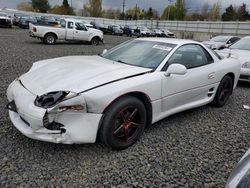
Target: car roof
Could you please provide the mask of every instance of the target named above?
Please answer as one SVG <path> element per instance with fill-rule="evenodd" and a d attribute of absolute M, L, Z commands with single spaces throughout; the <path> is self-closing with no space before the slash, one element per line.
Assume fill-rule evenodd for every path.
<path fill-rule="evenodd" d="M 159 38 L 151 37 L 153 38 L 149 37 L 151 38 L 140 38 L 135 40 L 139 40 L 145 41 L 159 42 L 170 43 L 178 45 L 190 44 L 191 43 L 199 44 L 201 43 L 192 40 L 184 39 L 168 38 Z"/>

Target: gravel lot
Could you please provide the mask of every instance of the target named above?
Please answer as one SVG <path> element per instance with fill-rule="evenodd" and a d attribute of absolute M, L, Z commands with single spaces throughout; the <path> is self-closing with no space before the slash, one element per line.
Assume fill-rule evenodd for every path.
<path fill-rule="evenodd" d="M 146 130 L 139 142 L 124 151 L 111 151 L 99 143 L 95 144 L 75 145 L 63 145 L 41 142 L 27 138 L 14 128 L 9 119 L 7 112 L 4 108 L 7 102 L 6 95 L 6 89 L 12 80 L 29 70 L 33 62 L 44 59 L 70 55 L 85 55 L 101 53 L 104 48 L 109 48 L 130 38 L 123 37 L 105 36 L 105 44 L 95 47 L 90 45 L 75 43 L 62 43 L 52 46 L 44 45 L 38 40 L 29 38 L 27 30 L 0 28 L 0 135 L 0 187 L 129 187 L 224 187 L 230 172 L 243 154 L 250 145 L 249 110 L 245 110 L 242 105 L 246 104 L 250 105 L 250 84 L 240 83 L 226 106 L 222 108 L 215 108 L 206 106 L 174 115 L 153 125 Z"/>

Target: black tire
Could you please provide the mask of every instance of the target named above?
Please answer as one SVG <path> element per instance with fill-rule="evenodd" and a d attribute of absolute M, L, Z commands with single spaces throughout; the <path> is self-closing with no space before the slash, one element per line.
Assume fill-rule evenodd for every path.
<path fill-rule="evenodd" d="M 143 133 L 146 125 L 146 110 L 144 104 L 138 99 L 134 97 L 130 96 L 126 96 L 121 98 L 112 104 L 107 110 L 104 115 L 104 117 L 100 131 L 100 139 L 104 144 L 113 149 L 118 150 L 127 148 L 135 143 L 140 137 Z"/>
<path fill-rule="evenodd" d="M 56 34 L 48 33 L 50 34 L 46 34 L 43 40 L 45 44 L 47 44 L 52 45 L 56 43 L 56 39 L 57 39 L 55 35 Z"/>
<path fill-rule="evenodd" d="M 214 99 L 211 103 L 212 105 L 217 107 L 221 107 L 225 105 L 229 98 L 232 93 L 233 87 L 233 81 L 231 77 L 227 75 L 225 76 L 224 76 L 220 83 L 216 92 L 215 98 Z"/>
<path fill-rule="evenodd" d="M 91 44 L 95 46 L 97 46 L 99 43 L 99 38 L 95 37 L 91 40 Z"/>

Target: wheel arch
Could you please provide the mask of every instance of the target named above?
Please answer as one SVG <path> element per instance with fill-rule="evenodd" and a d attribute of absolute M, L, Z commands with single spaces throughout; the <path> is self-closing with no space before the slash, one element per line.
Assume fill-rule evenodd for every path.
<path fill-rule="evenodd" d="M 49 32 L 45 33 L 44 37 L 46 37 L 46 35 L 51 34 L 55 36 L 56 38 L 57 39 L 58 39 L 58 35 L 54 32 Z"/>
<path fill-rule="evenodd" d="M 105 114 L 109 107 L 121 98 L 128 96 L 131 96 L 136 98 L 142 102 L 143 102 L 144 105 L 146 110 L 147 116 L 147 122 L 146 126 L 147 126 L 151 125 L 152 121 L 152 106 L 150 98 L 148 95 L 142 92 L 138 91 L 133 91 L 135 92 L 130 92 L 122 95 L 113 100 L 103 111 L 103 114 Z"/>
<path fill-rule="evenodd" d="M 92 37 L 90 41 L 92 41 L 92 39 L 96 38 L 100 41 L 101 41 L 101 37 L 96 35 Z"/>

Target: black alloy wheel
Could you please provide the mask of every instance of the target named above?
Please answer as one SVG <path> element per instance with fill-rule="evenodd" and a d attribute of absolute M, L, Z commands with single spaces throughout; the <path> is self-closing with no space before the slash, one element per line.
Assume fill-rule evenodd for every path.
<path fill-rule="evenodd" d="M 146 110 L 144 104 L 140 100 L 136 98 L 131 96 L 127 96 L 120 99 L 110 106 L 106 112 L 104 118 L 101 129 L 100 128 L 101 138 L 102 142 L 113 149 L 117 149 L 118 150 L 127 148 L 133 144 L 139 139 L 143 132 L 146 125 Z"/>
<path fill-rule="evenodd" d="M 229 98 L 232 93 L 233 87 L 233 81 L 230 76 L 226 75 L 227 76 L 224 76 L 219 85 L 214 99 L 212 102 L 213 105 L 219 107 L 221 107 L 225 105 Z"/>

